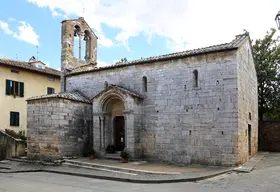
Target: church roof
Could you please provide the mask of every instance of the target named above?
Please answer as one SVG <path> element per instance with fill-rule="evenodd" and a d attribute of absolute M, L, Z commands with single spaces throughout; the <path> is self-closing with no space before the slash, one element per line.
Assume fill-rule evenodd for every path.
<path fill-rule="evenodd" d="M 186 57 L 199 55 L 209 53 L 221 52 L 226 51 L 234 50 L 238 49 L 243 42 L 250 35 L 247 33 L 243 33 L 245 34 L 237 35 L 235 39 L 228 43 L 220 44 L 207 47 L 190 50 L 183 51 L 181 52 L 177 52 L 163 55 L 150 57 L 142 59 L 130 61 L 125 62 L 107 66 L 102 67 L 90 68 L 81 68 L 79 67 L 74 69 L 70 72 L 66 75 L 71 76 L 77 74 L 85 73 L 94 71 L 98 71 L 108 69 L 124 67 L 132 65 L 143 64 L 152 62 L 168 60 L 182 58 Z"/>
<path fill-rule="evenodd" d="M 104 93 L 112 89 L 115 90 L 119 91 L 125 94 L 128 94 L 134 97 L 141 98 L 139 99 L 144 99 L 144 96 L 136 92 L 123 87 L 119 85 L 111 84 L 107 87 L 107 88 L 95 95 L 92 99 L 94 99 L 98 97 Z"/>
<path fill-rule="evenodd" d="M 38 68 L 32 64 L 36 62 L 30 62 L 15 60 L 8 59 L 2 58 L 0 58 L 0 66 L 3 65 L 12 67 L 19 68 L 32 71 L 35 72 L 43 74 L 46 74 L 55 76 L 60 77 L 60 71 L 56 70 L 52 68 L 46 67 L 42 68 Z M 40 61 L 35 61 L 38 62 L 43 63 Z"/>
<path fill-rule="evenodd" d="M 85 103 L 89 103 L 90 105 L 91 101 L 77 91 L 69 93 L 68 92 L 64 92 L 52 94 L 46 95 L 36 96 L 28 98 L 26 101 L 38 100 L 42 99 L 55 98 L 59 98 L 71 100 Z"/>

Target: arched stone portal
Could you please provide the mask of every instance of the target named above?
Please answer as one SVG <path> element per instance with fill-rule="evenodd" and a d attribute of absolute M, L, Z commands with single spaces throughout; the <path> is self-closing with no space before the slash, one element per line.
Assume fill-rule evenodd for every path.
<path fill-rule="evenodd" d="M 142 110 L 141 103 L 144 98 L 140 95 L 125 88 L 117 85 L 110 85 L 99 93 L 95 95 L 92 101 L 93 105 L 92 107 L 93 111 L 93 146 L 94 150 L 102 156 L 107 152 L 105 150 L 108 145 L 113 145 L 120 151 L 125 150 L 129 152 L 132 157 L 140 156 L 140 131 L 142 123 Z"/>

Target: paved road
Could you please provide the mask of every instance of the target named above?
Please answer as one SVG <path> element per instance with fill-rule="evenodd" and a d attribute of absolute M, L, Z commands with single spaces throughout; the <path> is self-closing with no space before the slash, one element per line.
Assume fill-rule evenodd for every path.
<path fill-rule="evenodd" d="M 54 191 L 63 192 L 90 192 L 94 191 L 101 192 L 131 192 L 129 191 L 144 192 L 150 191 L 157 192 L 179 192 L 184 191 L 201 192 L 205 191 L 209 192 L 232 191 L 238 192 L 245 191 L 259 192 L 258 191 L 280 192 L 280 153 L 275 153 L 270 155 L 258 165 L 256 169 L 250 173 L 235 173 L 227 174 L 206 180 L 195 183 L 185 183 L 163 184 L 136 184 L 101 180 L 79 177 L 46 173 L 29 173 L 7 174 L 0 174 L 0 192 L 39 192 L 37 191 L 44 192 Z"/>

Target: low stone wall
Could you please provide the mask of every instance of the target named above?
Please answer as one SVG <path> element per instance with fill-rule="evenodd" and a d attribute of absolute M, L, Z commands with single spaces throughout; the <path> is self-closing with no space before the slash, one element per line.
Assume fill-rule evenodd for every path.
<path fill-rule="evenodd" d="M 266 121 L 264 122 L 260 122 L 259 125 L 259 150 L 266 151 L 280 152 L 280 121 Z"/>
<path fill-rule="evenodd" d="M 22 140 L 18 139 L 16 139 L 8 135 L 4 132 L 0 131 L 0 160 L 6 159 L 6 158 L 24 156 L 25 154 L 26 142 Z"/>
<path fill-rule="evenodd" d="M 59 98 L 50 98 L 46 99 L 41 99 L 30 101 L 28 101 L 27 108 L 27 117 L 28 121 L 27 130 L 27 149 L 28 157 L 32 159 L 51 160 L 62 158 L 64 156 L 81 156 L 89 144 L 89 140 L 88 133 L 91 129 L 92 119 L 92 108 L 90 104 L 70 100 Z"/>

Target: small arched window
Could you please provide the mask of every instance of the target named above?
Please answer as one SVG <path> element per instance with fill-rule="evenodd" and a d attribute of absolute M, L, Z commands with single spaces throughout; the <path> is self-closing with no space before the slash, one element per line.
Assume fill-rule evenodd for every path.
<path fill-rule="evenodd" d="M 193 75 L 194 87 L 198 87 L 198 71 L 196 69 L 193 71 Z"/>
<path fill-rule="evenodd" d="M 147 92 L 147 77 L 145 76 L 144 75 L 142 79 L 143 87 L 143 92 Z"/>
<path fill-rule="evenodd" d="M 249 112 L 249 120 L 251 120 L 252 119 L 251 114 L 251 112 Z"/>
<path fill-rule="evenodd" d="M 108 82 L 106 81 L 105 81 L 104 86 L 105 90 L 108 86 Z"/>

